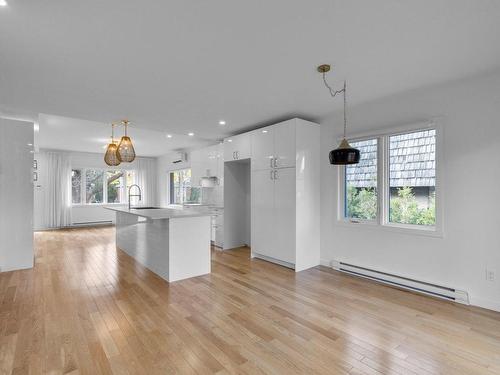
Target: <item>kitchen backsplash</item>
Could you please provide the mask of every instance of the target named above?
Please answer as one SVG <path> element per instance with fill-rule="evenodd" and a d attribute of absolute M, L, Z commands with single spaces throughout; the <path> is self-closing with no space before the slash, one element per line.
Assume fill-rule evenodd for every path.
<path fill-rule="evenodd" d="M 217 187 L 209 188 L 202 188 L 202 204 L 208 204 L 212 205 L 223 206 L 223 186 L 215 186 Z"/>

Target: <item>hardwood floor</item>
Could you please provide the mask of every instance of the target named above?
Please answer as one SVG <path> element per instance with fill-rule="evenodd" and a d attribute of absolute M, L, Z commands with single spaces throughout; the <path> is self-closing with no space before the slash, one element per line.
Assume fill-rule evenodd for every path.
<path fill-rule="evenodd" d="M 114 247 L 114 227 L 77 229 L 36 233 L 36 264 L 34 270 L 0 273 L 0 374 L 15 374 L 234 374 L 500 374 L 500 313 L 458 305 L 402 291 L 345 275 L 320 267 L 299 273 L 259 260 L 250 261 L 248 249 L 213 253 L 212 274 L 170 284 L 165 282 Z"/>

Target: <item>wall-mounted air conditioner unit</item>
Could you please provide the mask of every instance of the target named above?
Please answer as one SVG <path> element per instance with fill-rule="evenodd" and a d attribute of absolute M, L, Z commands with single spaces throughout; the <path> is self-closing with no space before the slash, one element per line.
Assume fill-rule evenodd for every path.
<path fill-rule="evenodd" d="M 172 163 L 176 164 L 179 163 L 186 162 L 187 160 L 187 153 L 183 152 L 178 152 L 180 153 L 177 153 L 172 161 Z"/>

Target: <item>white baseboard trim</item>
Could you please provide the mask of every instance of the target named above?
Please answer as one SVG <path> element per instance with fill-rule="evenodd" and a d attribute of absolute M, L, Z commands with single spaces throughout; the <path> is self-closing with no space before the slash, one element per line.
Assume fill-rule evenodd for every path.
<path fill-rule="evenodd" d="M 329 260 L 325 259 L 320 259 L 320 265 L 327 267 L 331 267 L 331 262 Z"/>
<path fill-rule="evenodd" d="M 472 296 L 470 296 L 470 304 L 474 306 L 479 307 L 486 309 L 495 311 L 500 312 L 500 302 L 487 299 L 479 298 Z"/>
<path fill-rule="evenodd" d="M 291 269 L 295 269 L 295 264 L 283 261 L 270 257 L 260 254 L 252 252 L 252 258 L 257 258 L 286 267 Z"/>
<path fill-rule="evenodd" d="M 116 224 L 112 221 L 99 221 L 95 222 L 91 222 L 73 223 L 71 225 L 59 227 L 38 227 L 33 229 L 34 232 L 41 231 L 51 231 L 67 229 L 86 227 L 92 227 L 107 226 L 114 225 Z"/>

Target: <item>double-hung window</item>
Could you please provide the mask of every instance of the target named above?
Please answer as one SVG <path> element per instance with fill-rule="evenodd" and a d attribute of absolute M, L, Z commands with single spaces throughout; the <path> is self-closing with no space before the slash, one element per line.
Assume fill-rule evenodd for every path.
<path fill-rule="evenodd" d="M 442 218 L 437 208 L 440 202 L 438 183 L 439 128 L 435 125 L 421 126 L 352 140 L 351 145 L 360 150 L 361 158 L 358 164 L 345 166 L 340 171 L 339 221 L 358 224 L 363 223 L 395 228 L 401 228 L 406 231 L 416 230 L 422 232 L 439 234 L 442 230 Z"/>
<path fill-rule="evenodd" d="M 130 170 L 111 170 L 91 168 L 79 168 L 72 170 L 71 180 L 72 182 L 72 201 L 73 205 L 86 204 L 90 205 L 95 204 L 122 204 L 127 202 L 128 187 L 133 183 L 135 176 L 135 172 Z"/>

